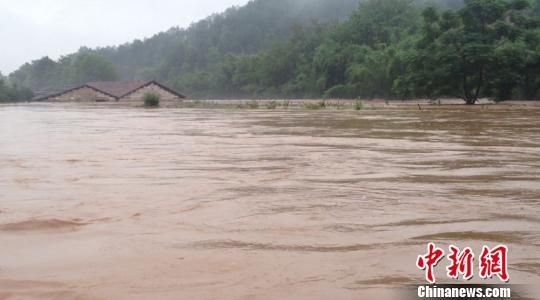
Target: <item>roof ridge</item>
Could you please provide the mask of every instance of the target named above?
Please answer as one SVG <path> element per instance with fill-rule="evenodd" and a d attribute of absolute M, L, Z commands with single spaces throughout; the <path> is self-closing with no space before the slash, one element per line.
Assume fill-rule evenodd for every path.
<path fill-rule="evenodd" d="M 114 95 L 117 99 L 124 97 L 124 95 L 128 94 L 133 91 L 135 91 L 148 84 L 149 84 L 149 81 L 143 80 L 132 80 L 130 81 L 108 81 L 92 82 L 88 83 L 88 85 L 100 90 Z"/>
<path fill-rule="evenodd" d="M 69 92 L 77 90 L 83 88 L 89 88 L 96 91 L 104 94 L 115 99 L 115 100 L 119 100 L 138 91 L 143 88 L 144 88 L 153 84 L 170 93 L 180 98 L 186 98 L 185 96 L 170 88 L 160 83 L 155 80 L 133 80 L 129 81 L 109 81 L 89 82 L 85 84 L 74 87 L 55 94 L 41 97 L 37 100 L 39 100 L 62 95 Z"/>
<path fill-rule="evenodd" d="M 181 98 L 186 98 L 185 96 L 166 86 L 154 80 L 149 80 L 151 81 L 148 81 L 143 85 L 119 97 L 120 98 L 118 99 L 123 98 L 134 93 L 139 90 L 152 84 L 154 84 L 165 90 L 170 93 Z"/>

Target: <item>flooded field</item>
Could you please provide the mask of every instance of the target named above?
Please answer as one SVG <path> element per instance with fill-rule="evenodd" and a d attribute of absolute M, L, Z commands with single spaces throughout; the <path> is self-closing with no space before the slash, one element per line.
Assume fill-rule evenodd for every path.
<path fill-rule="evenodd" d="M 421 110 L 402 108 L 360 111 L 145 109 L 38 104 L 0 107 L 0 299 L 398 299 L 403 285 L 425 283 L 424 273 L 415 267 L 416 257 L 425 252 L 428 241 L 447 249 L 448 245 L 469 246 L 479 253 L 483 245 L 507 244 L 510 249 L 509 267 L 512 283 L 531 284 L 540 282 L 540 106 L 493 106 L 487 109 L 452 106 Z M 445 283 L 445 262 L 437 268 L 437 278 Z"/>

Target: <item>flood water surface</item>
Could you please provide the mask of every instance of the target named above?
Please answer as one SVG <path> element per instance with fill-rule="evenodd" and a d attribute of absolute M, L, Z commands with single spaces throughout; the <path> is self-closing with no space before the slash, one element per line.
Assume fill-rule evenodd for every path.
<path fill-rule="evenodd" d="M 473 248 L 478 255 L 483 246 L 509 245 L 509 268 L 512 283 L 531 284 L 540 282 L 540 112 L 539 106 L 496 107 L 487 109 L 456 107 L 422 110 L 405 108 L 359 111 L 311 111 L 144 109 L 42 104 L 38 105 L 0 106 L 0 299 L 390 299 L 398 296 L 403 285 L 425 283 L 424 273 L 415 267 L 417 256 L 426 252 L 427 243 L 434 242 L 445 250 L 450 244 Z M 445 276 L 445 262 L 435 272 L 440 282 L 452 282 Z"/>

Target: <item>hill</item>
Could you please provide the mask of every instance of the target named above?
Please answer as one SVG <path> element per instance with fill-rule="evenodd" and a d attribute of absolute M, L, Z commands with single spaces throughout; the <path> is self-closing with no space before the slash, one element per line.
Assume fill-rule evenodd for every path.
<path fill-rule="evenodd" d="M 347 19 L 358 6 L 358 0 L 254 0 L 241 7 L 232 7 L 222 13 L 213 15 L 192 25 L 185 29 L 175 28 L 159 33 L 148 39 L 135 41 L 121 45 L 97 49 L 82 48 L 76 53 L 67 55 L 56 61 L 46 57 L 27 63 L 9 76 L 11 81 L 35 90 L 56 88 L 94 80 L 131 79 L 154 79 L 167 80 L 181 74 L 205 68 L 221 55 L 228 53 L 252 53 L 269 46 L 274 42 L 288 39 L 296 26 L 309 26 L 313 22 L 336 22 Z"/>
<path fill-rule="evenodd" d="M 255 0 L 242 7 L 236 7 L 198 22 L 186 29 L 174 28 L 142 41 L 138 40 L 121 46 L 96 49 L 81 48 L 79 52 L 63 57 L 58 61 L 44 58 L 25 65 L 8 77 L 12 86 L 30 86 L 35 89 L 99 80 L 132 79 L 158 79 L 194 98 L 297 98 L 301 97 L 358 98 L 429 98 L 448 97 L 461 98 L 472 105 L 481 97 L 489 97 L 497 100 L 538 98 L 540 90 L 540 17 L 540 0 L 455 0 L 361 0 L 357 8 L 356 0 Z"/>

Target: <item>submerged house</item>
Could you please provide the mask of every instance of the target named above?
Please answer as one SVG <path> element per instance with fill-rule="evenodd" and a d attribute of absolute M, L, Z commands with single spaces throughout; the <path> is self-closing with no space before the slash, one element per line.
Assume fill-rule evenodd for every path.
<path fill-rule="evenodd" d="M 183 95 L 155 81 L 150 81 L 136 80 L 133 81 L 92 82 L 35 99 L 37 101 L 64 102 L 122 102 L 139 104 L 144 102 L 144 96 L 148 93 L 154 93 L 160 96 L 160 100 L 166 102 L 178 101 L 185 98 Z"/>

